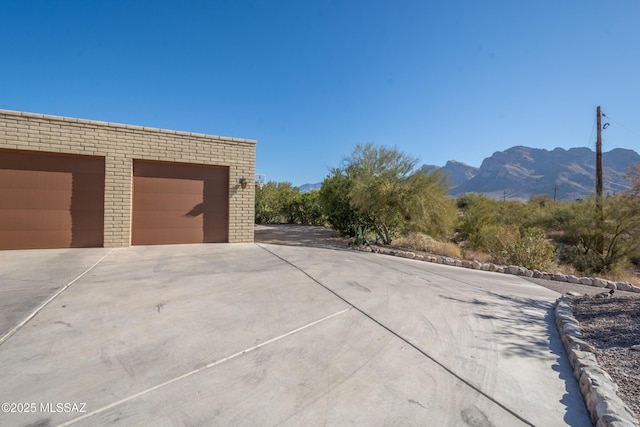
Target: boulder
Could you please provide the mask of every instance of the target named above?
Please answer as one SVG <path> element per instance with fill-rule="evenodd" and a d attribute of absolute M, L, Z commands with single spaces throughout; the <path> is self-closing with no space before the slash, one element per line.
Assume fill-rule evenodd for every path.
<path fill-rule="evenodd" d="M 577 284 L 579 283 L 579 278 L 574 275 L 567 275 L 567 281 L 568 283 Z"/>
<path fill-rule="evenodd" d="M 509 274 L 517 275 L 521 274 L 522 270 L 522 267 L 513 265 L 512 266 L 508 266 L 506 270 Z"/>
<path fill-rule="evenodd" d="M 562 282 L 567 282 L 567 276 L 563 274 L 554 274 L 553 276 L 553 280 L 555 281 Z"/>
<path fill-rule="evenodd" d="M 607 286 L 607 281 L 603 279 L 598 278 L 594 278 L 592 282 L 592 286 L 604 288 Z"/>
<path fill-rule="evenodd" d="M 630 283 L 626 282 L 617 282 L 616 285 L 618 290 L 625 291 L 630 291 L 632 290 L 632 286 Z"/>
<path fill-rule="evenodd" d="M 584 285 L 593 286 L 593 279 L 588 277 L 582 277 L 580 278 L 579 279 L 579 283 Z"/>

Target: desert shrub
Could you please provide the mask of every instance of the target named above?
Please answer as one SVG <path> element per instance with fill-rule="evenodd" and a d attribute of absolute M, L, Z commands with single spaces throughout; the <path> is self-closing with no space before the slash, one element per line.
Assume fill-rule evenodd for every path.
<path fill-rule="evenodd" d="M 326 223 L 326 219 L 323 208 L 320 202 L 319 191 L 315 190 L 309 192 L 298 194 L 291 201 L 289 208 L 290 217 L 288 222 L 305 225 L 323 225 Z"/>
<path fill-rule="evenodd" d="M 410 232 L 403 236 L 398 237 L 394 242 L 399 246 L 419 251 L 430 252 L 434 246 L 437 242 L 432 238 L 426 234 L 420 233 Z"/>
<path fill-rule="evenodd" d="M 529 269 L 535 269 L 548 270 L 553 265 L 555 257 L 555 247 L 546 240 L 543 229 L 533 227 L 531 228 L 523 228 L 520 232 L 518 238 L 506 242 L 505 247 L 505 254 L 509 263 L 525 267 Z"/>
<path fill-rule="evenodd" d="M 555 248 L 547 241 L 543 230 L 535 227 L 528 228 L 524 227 L 520 228 L 512 225 L 491 225 L 482 228 L 478 234 L 476 248 L 489 253 L 497 263 L 518 265 L 531 269 L 550 269 L 554 262 L 555 256 Z"/>

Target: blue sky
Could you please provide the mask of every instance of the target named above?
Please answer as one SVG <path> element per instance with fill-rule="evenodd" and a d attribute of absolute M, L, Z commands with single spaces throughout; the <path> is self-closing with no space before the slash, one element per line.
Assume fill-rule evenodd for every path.
<path fill-rule="evenodd" d="M 319 182 L 360 142 L 394 146 L 424 163 L 441 166 L 453 159 L 479 167 L 484 157 L 516 145 L 550 149 L 595 146 L 595 109 L 600 104 L 611 124 L 604 132 L 604 151 L 619 147 L 640 151 L 640 2 L 636 0 L 597 1 L 587 0 L 478 0 L 452 1 L 266 0 L 191 1 L 101 0 L 18 1 L 0 0 L 0 108 L 245 138 L 258 139 L 256 169 L 272 181 L 288 181 L 296 185 Z"/>

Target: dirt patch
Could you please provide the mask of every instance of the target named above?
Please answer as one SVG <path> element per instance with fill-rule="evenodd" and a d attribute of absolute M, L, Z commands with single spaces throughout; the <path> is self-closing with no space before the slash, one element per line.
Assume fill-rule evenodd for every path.
<path fill-rule="evenodd" d="M 292 246 L 302 246 L 324 248 L 348 248 L 349 239 L 341 236 L 338 232 L 328 227 L 287 224 L 261 224 L 255 225 L 254 232 L 254 239 L 256 243 L 265 243 Z"/>

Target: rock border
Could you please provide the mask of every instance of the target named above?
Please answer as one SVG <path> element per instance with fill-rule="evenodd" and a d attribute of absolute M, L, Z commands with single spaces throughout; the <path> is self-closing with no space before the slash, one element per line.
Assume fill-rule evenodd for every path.
<path fill-rule="evenodd" d="M 569 360 L 594 426 L 599 427 L 640 427 L 639 422 L 634 413 L 616 394 L 618 387 L 606 371 L 599 366 L 592 346 L 585 341 L 579 323 L 573 314 L 570 295 L 564 295 L 556 300 L 554 313 L 555 323 Z M 640 293 L 640 288 L 628 282 L 614 282 L 603 279 L 551 273 L 529 270 L 520 266 L 501 266 L 490 263 L 482 263 L 476 260 L 471 261 L 448 257 L 418 254 L 414 252 L 370 246 L 351 246 L 354 250 L 413 259 L 447 265 L 486 271 L 586 285 L 603 288 Z"/>
<path fill-rule="evenodd" d="M 617 427 L 628 426 L 639 426 L 638 421 L 633 412 L 616 394 L 618 387 L 606 371 L 599 366 L 592 346 L 585 341 L 578 321 L 574 316 L 571 304 L 571 297 L 566 294 L 557 299 L 555 307 L 555 322 L 569 359 L 572 366 L 574 375 L 577 380 L 592 421 L 595 426 Z"/>
<path fill-rule="evenodd" d="M 436 263 L 446 265 L 521 276 L 535 278 L 586 285 L 596 287 L 625 291 L 629 292 L 640 293 L 640 287 L 628 282 L 614 282 L 606 279 L 587 277 L 578 277 L 572 275 L 544 272 L 537 270 L 530 270 L 524 267 L 512 265 L 508 266 L 499 265 L 491 263 L 482 263 L 476 260 L 464 260 L 450 257 L 430 255 L 425 255 L 409 251 L 373 246 L 362 245 L 360 246 L 352 246 L 353 250 L 387 255 Z"/>

